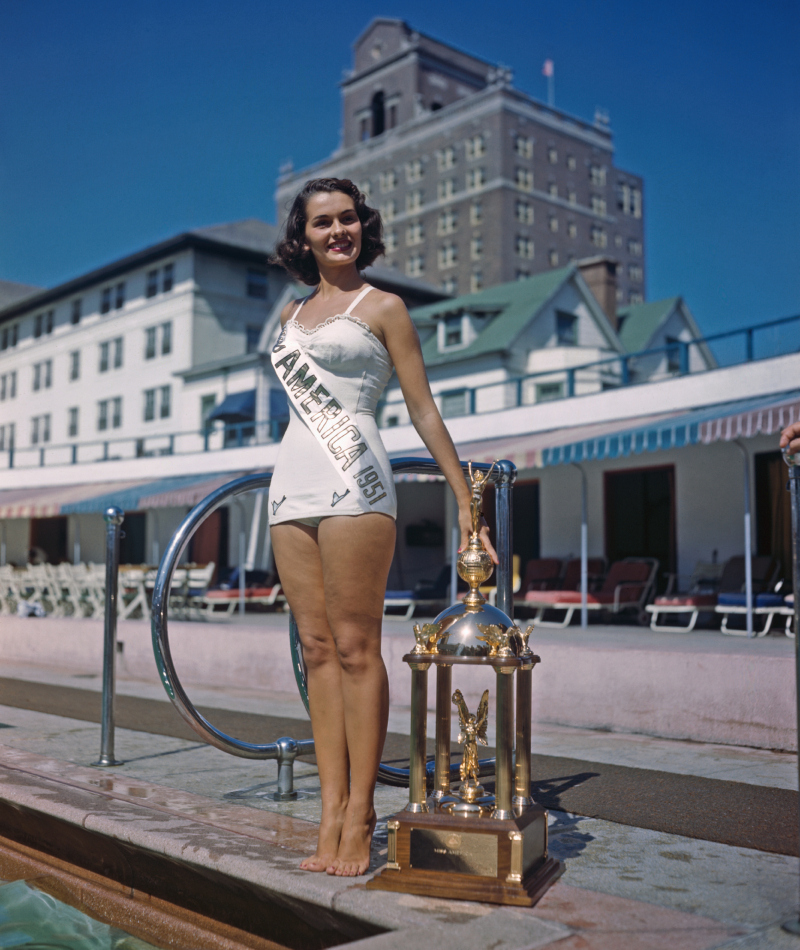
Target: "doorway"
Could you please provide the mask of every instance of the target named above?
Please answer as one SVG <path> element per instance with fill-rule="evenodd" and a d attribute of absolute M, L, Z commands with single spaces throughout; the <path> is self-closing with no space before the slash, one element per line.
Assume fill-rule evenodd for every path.
<path fill-rule="evenodd" d="M 517 481 L 512 489 L 512 553 L 520 557 L 520 572 L 524 574 L 525 567 L 529 560 L 540 557 L 540 539 L 539 480 Z M 495 489 L 493 485 L 488 485 L 483 494 L 483 509 L 485 518 L 489 526 L 492 543 L 496 545 Z"/>
<path fill-rule="evenodd" d="M 216 566 L 211 583 L 215 583 L 218 578 L 224 579 L 227 575 L 229 564 L 228 560 L 229 540 L 229 507 L 221 507 L 209 515 L 202 523 L 194 534 L 189 545 L 188 558 L 191 563 L 206 564 L 213 561 Z"/>
<path fill-rule="evenodd" d="M 31 552 L 35 549 L 44 552 L 46 563 L 57 564 L 67 560 L 67 516 L 56 516 L 45 518 L 32 518 L 30 522 L 30 546 Z"/>
<path fill-rule="evenodd" d="M 658 591 L 666 590 L 669 573 L 675 573 L 676 567 L 674 465 L 656 467 L 608 472 L 604 472 L 606 554 L 610 564 L 627 557 L 653 557 L 659 560 Z"/>
<path fill-rule="evenodd" d="M 121 529 L 119 564 L 145 564 L 145 540 L 146 516 L 144 512 L 126 512 Z"/>
<path fill-rule="evenodd" d="M 780 561 L 781 577 L 790 581 L 792 566 L 791 529 L 791 499 L 787 487 L 788 472 L 780 451 L 755 454 L 756 526 L 757 553 L 775 558 Z"/>

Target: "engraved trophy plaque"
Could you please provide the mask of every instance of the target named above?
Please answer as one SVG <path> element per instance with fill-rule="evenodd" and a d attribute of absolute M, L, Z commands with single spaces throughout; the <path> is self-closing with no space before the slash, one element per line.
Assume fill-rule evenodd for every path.
<path fill-rule="evenodd" d="M 470 463 L 472 529 L 468 545 L 458 558 L 458 573 L 471 587 L 464 599 L 444 610 L 432 624 L 414 625 L 416 647 L 403 658 L 412 671 L 409 804 L 388 821 L 388 857 L 386 867 L 366 884 L 367 888 L 531 907 L 563 872 L 563 864 L 547 855 L 547 812 L 533 802 L 530 792 L 531 735 L 531 684 L 533 668 L 539 661 L 527 644 L 533 627 L 521 631 L 506 614 L 486 602 L 478 587 L 490 578 L 494 565 L 480 538 L 482 493 L 491 472 L 473 471 Z M 452 668 L 466 665 L 494 670 L 496 735 L 495 795 L 488 795 L 479 780 L 478 744 L 486 745 L 490 708 L 488 688 L 472 713 L 460 689 L 452 690 Z M 427 676 L 430 666 L 436 666 L 436 749 L 433 791 L 428 797 L 426 765 Z M 454 793 L 451 787 L 451 719 L 453 706 L 458 710 L 460 731 L 457 741 L 464 746 L 459 773 L 461 783 Z"/>

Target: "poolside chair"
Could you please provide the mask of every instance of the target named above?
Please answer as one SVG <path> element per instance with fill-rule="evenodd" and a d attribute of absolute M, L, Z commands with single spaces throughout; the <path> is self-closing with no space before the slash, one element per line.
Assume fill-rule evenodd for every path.
<path fill-rule="evenodd" d="M 754 630 L 755 636 L 762 637 L 769 633 L 775 616 L 785 615 L 785 595 L 778 592 L 783 583 L 781 581 L 773 588 L 779 572 L 779 564 L 775 559 L 768 556 L 757 556 L 752 558 L 753 600 L 753 616 L 763 618 L 763 627 Z M 715 611 L 723 617 L 720 628 L 722 633 L 735 636 L 747 636 L 746 628 L 730 627 L 729 622 L 731 617 L 740 616 L 745 617 L 747 612 L 746 596 L 743 580 L 738 589 L 733 591 L 720 590 Z M 745 561 L 742 557 L 742 570 Z"/>
<path fill-rule="evenodd" d="M 528 592 L 552 589 L 558 586 L 564 562 L 559 558 L 537 558 L 527 562 L 517 597 L 514 602 L 517 606 L 525 606 L 525 598 Z"/>
<path fill-rule="evenodd" d="M 605 611 L 615 614 L 625 611 L 635 611 L 641 617 L 654 588 L 659 562 L 654 558 L 627 558 L 616 562 L 612 565 L 599 591 L 589 591 L 587 599 L 587 609 L 594 611 Z M 537 608 L 535 622 L 540 625 L 563 628 L 568 626 L 574 614 L 581 606 L 581 590 L 564 590 L 531 591 L 526 597 L 526 604 Z M 565 611 L 562 621 L 543 620 L 545 610 Z"/>
<path fill-rule="evenodd" d="M 193 606 L 199 608 L 204 615 L 221 614 L 228 617 L 236 613 L 240 600 L 238 567 L 231 572 L 225 583 L 199 592 L 191 602 Z M 259 570 L 245 572 L 245 586 L 244 597 L 245 605 L 273 606 L 286 601 L 279 581 L 275 573 Z"/>
<path fill-rule="evenodd" d="M 405 608 L 406 612 L 402 615 L 402 619 L 410 619 L 417 607 L 426 607 L 437 613 L 446 607 L 451 600 L 450 589 L 451 571 L 450 564 L 445 564 L 434 581 L 419 581 L 414 589 L 404 590 L 387 590 L 384 600 L 384 614 L 388 608 Z M 458 576 L 457 581 L 457 588 L 459 592 L 468 590 L 467 586 Z"/>
<path fill-rule="evenodd" d="M 646 606 L 645 610 L 650 614 L 650 626 L 653 631 L 686 632 L 693 630 L 701 613 L 712 613 L 717 603 L 717 597 L 727 565 L 701 561 L 696 564 L 685 592 L 678 592 L 673 589 L 679 580 L 679 575 L 671 574 L 666 594 L 656 597 L 653 603 Z M 683 624 L 657 621 L 662 615 L 668 620 L 670 616 L 688 615 L 688 621 Z M 738 578 L 737 568 L 732 568 L 731 577 Z M 735 579 L 728 583 L 739 583 Z"/>

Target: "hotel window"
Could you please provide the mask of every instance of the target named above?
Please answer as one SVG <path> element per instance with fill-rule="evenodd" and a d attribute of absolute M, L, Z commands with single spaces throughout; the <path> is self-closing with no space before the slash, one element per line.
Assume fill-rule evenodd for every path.
<path fill-rule="evenodd" d="M 483 214 L 482 203 L 479 201 L 473 201 L 470 208 L 470 223 L 474 226 L 480 224 L 483 219 Z"/>
<path fill-rule="evenodd" d="M 380 173 L 379 178 L 381 192 L 389 192 L 395 189 L 397 185 L 397 174 L 394 168 Z"/>
<path fill-rule="evenodd" d="M 472 293 L 476 293 L 483 289 L 483 277 L 481 271 L 473 271 L 470 276 L 470 290 Z"/>
<path fill-rule="evenodd" d="M 412 183 L 420 181 L 423 176 L 423 167 L 421 159 L 417 158 L 407 162 L 405 167 L 406 175 L 406 179 L 408 183 Z"/>
<path fill-rule="evenodd" d="M 156 390 L 154 389 L 148 389 L 144 391 L 144 412 L 143 416 L 145 422 L 154 420 L 155 416 Z"/>
<path fill-rule="evenodd" d="M 577 345 L 578 339 L 577 334 L 578 318 L 575 314 L 557 311 L 556 316 L 557 341 L 559 346 L 573 346 Z"/>
<path fill-rule="evenodd" d="M 158 291 L 158 269 L 154 269 L 147 272 L 146 285 L 146 297 L 151 298 L 157 295 Z"/>
<path fill-rule="evenodd" d="M 76 325 L 80 322 L 82 314 L 82 301 L 80 297 L 72 301 L 71 310 L 71 324 Z"/>
<path fill-rule="evenodd" d="M 642 269 L 640 265 L 636 264 L 629 264 L 628 269 L 628 275 L 630 280 L 636 282 L 642 282 Z"/>
<path fill-rule="evenodd" d="M 169 292 L 173 289 L 174 283 L 174 263 L 168 263 L 163 267 L 162 288 L 163 293 Z"/>
<path fill-rule="evenodd" d="M 0 401 L 5 401 L 7 394 L 7 375 L 3 373 L 0 377 Z"/>
<path fill-rule="evenodd" d="M 454 233 L 457 227 L 457 213 L 452 207 L 440 212 L 437 223 L 437 234 L 444 235 Z"/>
<path fill-rule="evenodd" d="M 16 398 L 17 392 L 17 370 L 12 370 L 9 375 L 9 399 Z"/>
<path fill-rule="evenodd" d="M 384 241 L 385 245 L 386 253 L 394 253 L 397 249 L 398 244 L 397 233 L 394 231 L 390 231 L 386 233 Z"/>
<path fill-rule="evenodd" d="M 533 259 L 534 255 L 534 243 L 532 239 L 522 235 L 518 235 L 516 238 L 515 247 L 517 256 L 526 259 Z"/>
<path fill-rule="evenodd" d="M 480 260 L 483 256 L 483 243 L 481 235 L 477 235 L 472 238 L 470 244 L 470 254 L 472 260 Z"/>
<path fill-rule="evenodd" d="M 392 102 L 388 107 L 387 127 L 390 129 L 395 128 L 397 124 L 397 104 Z"/>
<path fill-rule="evenodd" d="M 266 299 L 267 295 L 267 275 L 266 271 L 254 268 L 247 268 L 246 295 L 249 297 L 259 299 Z"/>
<path fill-rule="evenodd" d="M 37 391 L 43 388 L 50 388 L 52 384 L 52 360 L 47 360 L 33 365 L 33 375 L 32 390 Z"/>
<path fill-rule="evenodd" d="M 631 291 L 629 294 L 629 304 L 641 304 L 643 301 L 643 295 L 639 292 Z"/>
<path fill-rule="evenodd" d="M 593 225 L 590 230 L 590 238 L 591 242 L 595 247 L 604 248 L 607 246 L 607 235 L 604 229 L 596 225 Z"/>
<path fill-rule="evenodd" d="M 528 279 L 530 275 L 529 271 L 523 270 L 518 268 L 515 273 L 515 279 L 518 281 Z"/>
<path fill-rule="evenodd" d="M 103 431 L 108 428 L 109 400 L 102 400 L 98 402 L 97 431 Z"/>
<path fill-rule="evenodd" d="M 68 437 L 76 437 L 79 433 L 79 411 L 78 407 L 72 407 L 68 409 Z"/>
<path fill-rule="evenodd" d="M 516 154 L 523 158 L 529 159 L 533 157 L 533 139 L 529 137 L 517 136 L 515 142 L 515 148 Z"/>
<path fill-rule="evenodd" d="M 116 285 L 115 296 L 115 309 L 122 309 L 125 302 L 125 282 L 121 282 Z"/>
<path fill-rule="evenodd" d="M 101 314 L 107 314 L 111 309 L 111 299 L 112 289 L 109 287 L 103 289 L 101 295 L 101 301 L 100 310 Z"/>
<path fill-rule="evenodd" d="M 605 215 L 607 211 L 607 204 L 605 198 L 597 195 L 591 195 L 591 206 L 593 213 L 600 215 Z"/>
<path fill-rule="evenodd" d="M 380 210 L 382 218 L 387 222 L 393 221 L 397 214 L 396 203 L 394 200 L 390 200 L 381 206 Z"/>
<path fill-rule="evenodd" d="M 16 347 L 18 342 L 19 332 L 19 323 L 14 323 L 10 328 L 10 339 L 9 343 L 10 347 Z"/>
<path fill-rule="evenodd" d="M 454 243 L 450 243 L 439 248 L 438 253 L 438 265 L 439 269 L 445 269 L 456 265 L 458 261 L 457 252 L 457 247 Z"/>
<path fill-rule="evenodd" d="M 99 345 L 99 373 L 107 372 L 109 368 L 110 342 L 104 342 Z"/>
<path fill-rule="evenodd" d="M 623 244 L 623 239 L 621 235 L 617 234 L 614 239 L 614 243 L 616 248 L 622 248 Z"/>
<path fill-rule="evenodd" d="M 575 157 L 572 155 L 568 155 L 566 160 L 567 168 L 571 171 L 576 170 L 577 164 Z"/>
<path fill-rule="evenodd" d="M 171 414 L 171 385 L 160 386 L 160 418 L 168 418 Z"/>
<path fill-rule="evenodd" d="M 568 201 L 570 205 L 575 206 L 577 205 L 577 193 L 573 190 L 568 190 Z"/>
<path fill-rule="evenodd" d="M 45 414 L 37 417 L 32 417 L 31 438 L 31 444 L 46 443 L 50 441 L 51 429 L 51 418 L 50 414 Z"/>
<path fill-rule="evenodd" d="M 0 451 L 10 450 L 13 446 L 14 438 L 13 440 L 14 425 L 13 423 L 6 425 L 0 425 Z M 8 433 L 8 441 L 6 437 Z"/>
<path fill-rule="evenodd" d="M 520 222 L 526 224 L 534 224 L 534 209 L 532 205 L 524 201 L 517 201 L 515 208 L 516 219 Z"/>
<path fill-rule="evenodd" d="M 640 240 L 634 239 L 629 239 L 628 244 L 628 253 L 633 256 L 637 256 L 637 257 L 642 255 L 642 244 Z"/>
<path fill-rule="evenodd" d="M 406 246 L 414 246 L 422 243 L 424 239 L 424 231 L 422 223 L 418 221 L 416 221 L 409 224 L 406 229 Z"/>
<path fill-rule="evenodd" d="M 45 315 L 45 333 L 50 335 L 53 331 L 54 327 L 54 310 L 49 310 Z"/>
<path fill-rule="evenodd" d="M 115 397 L 111 400 L 112 406 L 112 428 L 120 428 L 122 425 L 122 397 Z"/>
<path fill-rule="evenodd" d="M 559 382 L 551 382 L 549 383 L 542 383 L 536 384 L 535 390 L 536 396 L 536 402 L 542 402 L 563 398 L 563 383 Z"/>
<path fill-rule="evenodd" d="M 360 141 L 364 141 L 368 140 L 369 136 L 369 122 L 367 117 L 361 117 L 359 125 L 359 137 Z"/>
<path fill-rule="evenodd" d="M 589 175 L 590 181 L 593 186 L 602 187 L 606 186 L 606 171 L 605 167 L 592 164 L 589 169 Z"/>
<path fill-rule="evenodd" d="M 577 237 L 577 224 L 574 222 L 569 222 L 567 228 L 568 236 L 573 239 Z"/>
<path fill-rule="evenodd" d="M 468 403 L 468 390 L 459 390 L 443 393 L 441 396 L 441 414 L 443 418 L 447 418 L 466 415 Z"/>
<path fill-rule="evenodd" d="M 446 179 L 439 182 L 437 186 L 437 197 L 440 202 L 452 198 L 455 193 L 455 179 Z"/>
<path fill-rule="evenodd" d="M 406 263 L 406 274 L 410 277 L 422 277 L 424 273 L 424 258 L 419 254 L 410 256 Z"/>
<path fill-rule="evenodd" d="M 33 334 L 34 338 L 38 338 L 42 336 L 43 330 L 43 324 L 44 314 L 39 314 L 35 315 L 34 321 L 34 325 Z"/>
<path fill-rule="evenodd" d="M 470 160 L 479 158 L 484 156 L 486 152 L 486 147 L 485 138 L 483 134 L 478 134 L 467 139 L 465 143 L 465 148 L 466 158 Z"/>
<path fill-rule="evenodd" d="M 548 160 L 550 164 L 557 164 L 558 160 L 558 153 L 556 147 L 550 147 L 548 150 Z"/>
<path fill-rule="evenodd" d="M 0 333 L 0 351 L 7 349 L 9 344 L 9 331 L 8 327 L 4 327 Z"/>
<path fill-rule="evenodd" d="M 161 355 L 169 355 L 172 351 L 172 322 L 169 321 L 161 325 L 162 334 L 161 347 Z M 259 337 L 260 335 L 260 327 L 259 329 Z"/>
<path fill-rule="evenodd" d="M 558 218 L 552 214 L 549 218 L 549 230 L 554 233 L 558 231 L 559 227 Z"/>
<path fill-rule="evenodd" d="M 123 364 L 123 337 L 113 339 L 113 364 L 114 368 L 120 368 Z"/>
<path fill-rule="evenodd" d="M 370 180 L 365 180 L 358 183 L 358 188 L 367 199 L 371 196 L 371 184 Z"/>
<path fill-rule="evenodd" d="M 146 337 L 145 354 L 145 360 L 155 358 L 156 354 L 156 327 L 150 327 L 145 330 Z"/>
<path fill-rule="evenodd" d="M 534 180 L 533 171 L 518 166 L 515 171 L 515 182 L 517 187 L 522 190 L 529 192 L 533 190 Z"/>
<path fill-rule="evenodd" d="M 441 285 L 444 292 L 448 294 L 455 294 L 457 287 L 457 281 L 455 277 L 451 275 L 447 277 L 442 281 Z"/>
<path fill-rule="evenodd" d="M 548 186 L 548 193 L 550 196 L 555 198 L 558 197 L 558 187 L 556 183 L 552 182 Z"/>
<path fill-rule="evenodd" d="M 550 249 L 548 253 L 548 259 L 550 267 L 556 267 L 559 263 L 559 255 L 557 249 Z"/>
<path fill-rule="evenodd" d="M 479 189 L 485 185 L 486 181 L 486 174 L 484 168 L 476 168 L 468 171 L 466 177 L 466 189 L 471 192 Z"/>
<path fill-rule="evenodd" d="M 406 211 L 411 213 L 416 212 L 421 210 L 423 202 L 423 192 L 418 189 L 407 194 L 406 199 Z"/>
<path fill-rule="evenodd" d="M 618 207 L 624 213 L 640 219 L 642 213 L 642 200 L 641 191 L 637 188 L 626 183 L 621 183 L 618 192 Z"/>
<path fill-rule="evenodd" d="M 449 347 L 460 346 L 463 342 L 463 317 L 458 313 L 457 315 L 447 316 L 444 321 L 443 334 L 443 343 L 445 347 Z"/>
<path fill-rule="evenodd" d="M 444 171 L 453 168 L 455 165 L 455 160 L 456 158 L 454 146 L 448 146 L 436 152 L 437 164 L 438 171 Z"/>

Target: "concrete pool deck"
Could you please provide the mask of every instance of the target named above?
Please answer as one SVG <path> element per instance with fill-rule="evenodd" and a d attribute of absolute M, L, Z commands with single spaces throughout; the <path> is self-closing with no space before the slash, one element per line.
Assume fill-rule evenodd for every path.
<path fill-rule="evenodd" d="M 399 947 L 414 950 L 445 940 L 457 947 L 508 950 L 550 946 L 565 950 L 650 950 L 654 948 L 797 948 L 798 940 L 780 931 L 780 922 L 798 913 L 798 860 L 793 857 L 556 811 L 550 815 L 551 852 L 566 863 L 565 875 L 532 910 L 365 891 L 364 878 L 347 880 L 298 871 L 297 863 L 313 846 L 319 808 L 317 771 L 311 763 L 296 763 L 296 783 L 302 798 L 282 805 L 266 797 L 276 786 L 277 764 L 236 759 L 196 741 L 126 729 L 117 731 L 117 755 L 126 763 L 114 769 L 90 768 L 99 750 L 99 726 L 85 721 L 0 704 L 0 800 L 16 814 L 38 814 L 86 833 L 135 847 L 204 875 L 217 875 L 303 917 L 306 925 L 368 950 Z M 533 748 L 546 752 L 761 787 L 795 790 L 797 777 L 795 756 L 755 749 L 595 731 L 561 726 L 538 726 Z M 305 715 L 297 694 L 249 689 L 195 687 L 192 699 L 212 708 L 273 712 L 299 721 Z M 1 674 L 25 682 L 98 688 L 97 673 L 4 663 Z M 378 786 L 376 801 L 382 823 L 375 838 L 371 874 L 385 862 L 385 819 L 405 804 L 406 791 Z M 120 678 L 120 694 L 166 698 L 159 683 Z M 407 711 L 400 705 L 393 707 L 391 729 L 407 731 Z"/>

